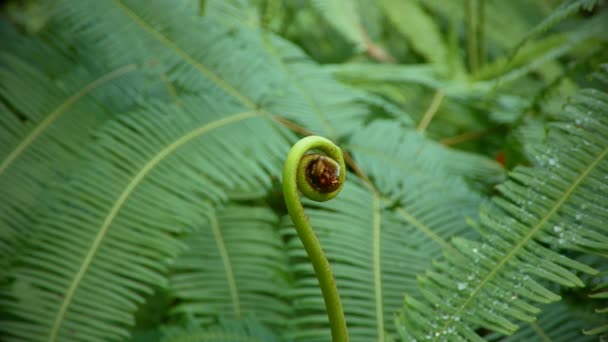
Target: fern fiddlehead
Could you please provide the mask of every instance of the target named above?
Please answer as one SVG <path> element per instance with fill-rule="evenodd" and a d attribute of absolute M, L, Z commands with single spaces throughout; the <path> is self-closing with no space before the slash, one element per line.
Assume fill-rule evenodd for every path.
<path fill-rule="evenodd" d="M 320 202 L 332 199 L 340 192 L 345 180 L 345 164 L 341 149 L 326 138 L 315 136 L 310 136 L 302 139 L 294 145 L 288 154 L 283 171 L 283 190 L 288 211 L 298 234 L 311 261 L 322 292 L 331 328 L 332 340 L 336 342 L 342 342 L 349 341 L 343 309 L 338 293 L 336 284 L 328 261 L 325 255 L 304 211 L 299 195 L 298 190 L 309 199 Z M 325 155 L 317 154 L 308 154 L 307 152 L 314 149 L 322 151 Z"/>

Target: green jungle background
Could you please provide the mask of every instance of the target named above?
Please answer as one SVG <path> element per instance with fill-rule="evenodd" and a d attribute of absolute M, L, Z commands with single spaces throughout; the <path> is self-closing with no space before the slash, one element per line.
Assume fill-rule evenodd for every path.
<path fill-rule="evenodd" d="M 329 326 L 317 280 L 286 213 L 281 188 L 281 170 L 289 148 L 302 137 L 313 134 L 330 138 L 347 153 L 347 185 L 335 200 L 319 203 L 305 200 L 306 210 L 335 273 L 352 341 L 597 341 L 608 332 L 608 157 L 608 2 L 599 0 L 206 0 L 11 0 L 2 2 L 0 24 L 0 341 L 330 341 Z"/>

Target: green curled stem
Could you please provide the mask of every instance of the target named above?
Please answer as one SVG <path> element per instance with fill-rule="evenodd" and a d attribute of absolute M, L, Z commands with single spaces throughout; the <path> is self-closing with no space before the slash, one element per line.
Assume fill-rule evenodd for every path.
<path fill-rule="evenodd" d="M 337 289 L 336 283 L 328 261 L 325 255 L 304 211 L 299 195 L 298 190 L 305 196 L 313 200 L 322 202 L 333 198 L 340 192 L 345 180 L 345 164 L 341 149 L 330 141 L 322 137 L 314 136 L 309 136 L 296 143 L 289 152 L 283 171 L 283 190 L 288 211 L 298 234 L 311 261 L 322 292 L 331 328 L 332 340 L 336 342 L 345 342 L 349 339 L 342 305 Z M 315 154 L 306 154 L 311 150 L 321 150 L 325 155 Z"/>

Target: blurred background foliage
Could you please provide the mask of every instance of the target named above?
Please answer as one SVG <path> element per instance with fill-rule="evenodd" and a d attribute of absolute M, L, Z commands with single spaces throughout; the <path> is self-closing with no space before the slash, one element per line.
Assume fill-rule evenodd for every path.
<path fill-rule="evenodd" d="M 288 147 L 302 135 L 319 134 L 338 142 L 349 154 L 349 182 L 337 203 L 305 203 L 336 273 L 353 341 L 398 340 L 584 341 L 606 333 L 606 258 L 608 254 L 607 122 L 608 3 L 601 0 L 212 0 L 132 1 L 4 0 L 0 19 L 0 195 L 1 219 L 0 328 L 7 340 L 260 341 L 328 341 L 329 332 L 316 280 L 284 211 L 279 174 Z M 446 297 L 446 289 L 463 290 L 466 286 L 453 272 L 468 262 L 466 253 L 487 247 L 488 275 L 465 275 L 476 292 Z M 487 232 L 499 230 L 485 216 L 524 227 L 523 237 L 502 244 Z M 504 294 L 511 282 L 530 279 L 525 269 L 535 276 L 525 303 Z M 489 209 L 502 200 L 512 202 L 522 213 Z M 430 315 L 454 321 L 452 329 L 438 330 Z M 527 253 L 536 249 L 546 264 L 534 265 Z M 437 299 L 461 303 L 430 306 Z M 487 289 L 489 303 L 475 296 Z M 552 179 L 554 173 L 560 179 L 540 184 L 538 178 Z M 504 285 L 489 284 L 494 275 Z M 555 196 L 557 204 L 544 203 Z"/>

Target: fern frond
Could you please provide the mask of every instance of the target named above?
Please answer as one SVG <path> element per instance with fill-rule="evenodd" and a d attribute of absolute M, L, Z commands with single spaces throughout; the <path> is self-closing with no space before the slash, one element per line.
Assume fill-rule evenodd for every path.
<path fill-rule="evenodd" d="M 170 278 L 170 288 L 178 303 L 172 310 L 172 314 L 183 314 L 207 325 L 220 317 L 229 318 L 254 317 L 264 324 L 280 328 L 285 326 L 291 310 L 287 303 L 281 297 L 288 287 L 287 278 L 288 270 L 287 257 L 283 249 L 283 243 L 275 228 L 278 224 L 278 217 L 266 208 L 231 205 L 209 214 L 209 222 L 202 228 L 181 239 L 189 248 L 175 261 Z"/>
<path fill-rule="evenodd" d="M 515 0 L 511 1 L 485 1 L 486 10 L 485 13 L 486 18 L 485 33 L 487 40 L 488 48 L 500 51 L 512 48 L 528 31 L 532 25 L 542 19 L 544 3 L 540 2 L 523 0 Z M 465 21 L 465 0 L 458 0 L 449 2 L 435 1 L 421 1 L 420 3 L 426 8 L 433 12 L 435 16 L 444 17 L 450 22 L 455 23 L 456 27 L 463 25 Z"/>
<path fill-rule="evenodd" d="M 517 45 L 511 55 L 517 54 L 517 51 L 531 39 L 535 38 L 539 34 L 543 33 L 575 13 L 582 9 L 587 10 L 591 10 L 600 0 L 565 0 L 539 23 L 526 34 Z"/>
<path fill-rule="evenodd" d="M 494 199 L 494 205 L 481 210 L 478 230 L 482 236 L 481 242 L 458 238 L 452 241 L 457 252 L 447 249 L 445 259 L 436 263 L 434 268 L 419 278 L 419 287 L 424 297 L 418 300 L 408 297 L 400 322 L 409 337 L 429 340 L 458 339 L 481 340 L 474 331 L 478 326 L 508 335 L 519 328 L 512 320 L 533 321 L 540 311 L 533 303 L 549 303 L 561 298 L 538 283 L 541 278 L 567 287 L 584 286 L 583 282 L 572 272 L 597 273 L 595 269 L 557 253 L 551 247 L 575 250 L 608 256 L 608 235 L 604 223 L 608 218 L 606 176 L 608 172 L 608 121 L 605 116 L 608 111 L 608 94 L 593 90 L 583 91 L 569 103 L 559 121 L 552 123 L 547 140 L 535 146 L 536 168 L 519 167 L 509 174 L 509 180 L 499 187 L 502 196 Z"/>
<path fill-rule="evenodd" d="M 386 15 L 397 29 L 410 43 L 415 50 L 424 56 L 427 60 L 438 68 L 442 68 L 448 64 L 448 51 L 438 26 L 433 17 L 426 13 L 418 1 L 380 0 L 379 5 L 383 10 Z"/>
<path fill-rule="evenodd" d="M 358 2 L 355 0 L 331 0 L 325 1 L 315 0 L 313 2 L 314 6 L 323 17 L 339 32 L 350 42 L 354 44 L 359 49 L 364 49 L 368 39 L 361 20 L 361 15 Z"/>
<path fill-rule="evenodd" d="M 415 276 L 429 265 L 450 235 L 467 229 L 462 208 L 474 213 L 478 203 L 467 202 L 460 207 L 460 212 L 453 206 L 439 210 L 432 210 L 428 203 L 429 193 L 417 192 L 411 196 L 427 195 L 418 202 L 412 202 L 406 197 L 397 209 L 388 209 L 390 202 L 379 193 L 371 192 L 353 179 L 352 175 L 340 195 L 332 201 L 331 205 L 307 202 L 307 214 L 331 263 L 344 308 L 351 341 L 383 341 L 394 333 L 392 322 L 396 311 L 402 304 L 404 291 L 415 291 Z M 294 288 L 287 293 L 294 303 L 295 317 L 289 321 L 293 328 L 287 336 L 299 341 L 326 340 L 330 337 L 329 327 L 317 281 L 300 242 L 293 232 L 293 227 L 285 227 L 284 234 L 288 238 L 289 254 L 292 260 L 295 279 Z"/>
<path fill-rule="evenodd" d="M 302 124 L 310 131 L 335 139 L 350 132 L 343 123 L 357 121 L 369 113 L 369 108 L 361 100 L 361 93 L 348 89 L 321 72 L 311 60 L 298 48 L 283 39 L 238 25 L 223 25 L 213 18 L 199 17 L 175 7 L 171 1 L 156 0 L 148 2 L 115 0 L 110 2 L 86 1 L 79 2 L 65 1 L 58 8 L 56 21 L 61 23 L 66 34 L 84 39 L 88 44 L 81 48 L 87 53 L 82 56 L 85 63 L 118 63 L 127 62 L 150 66 L 155 73 L 163 75 L 179 93 L 213 93 L 234 103 L 238 110 L 261 110 L 270 115 L 280 116 L 295 121 L 306 119 Z M 111 34 L 114 32 L 129 32 L 129 35 Z M 96 61 L 89 61 L 92 55 L 96 56 Z M 119 55 L 108 51 L 122 51 Z"/>
<path fill-rule="evenodd" d="M 597 277 L 603 282 L 596 285 L 592 288 L 593 293 L 589 294 L 590 298 L 598 300 L 604 300 L 608 299 L 608 282 L 606 279 L 608 272 L 604 272 Z M 608 322 L 598 326 L 592 327 L 584 327 L 587 328 L 583 330 L 583 335 L 600 335 L 600 339 L 608 337 Z M 603 307 L 595 309 L 595 313 L 599 314 L 604 314 L 604 322 L 605 320 L 605 314 L 608 313 L 608 307 Z"/>
<path fill-rule="evenodd" d="M 410 278 L 428 261 L 425 249 L 416 250 L 407 248 L 408 241 L 397 220 L 389 217 L 390 213 L 382 209 L 379 197 L 365 189 L 351 174 L 339 196 L 332 200 L 330 204 L 307 201 L 304 203 L 310 207 L 306 211 L 326 254 L 330 260 L 342 301 L 351 340 L 356 341 L 384 340 L 392 318 L 392 314 L 402 301 L 403 280 Z M 330 338 L 329 324 L 317 280 L 300 241 L 295 235 L 294 229 L 289 223 L 282 232 L 288 240 L 289 254 L 292 260 L 295 279 L 294 288 L 287 293 L 294 304 L 295 317 L 290 320 L 291 328 L 286 336 L 297 341 L 324 341 Z"/>
<path fill-rule="evenodd" d="M 132 314 L 143 295 L 151 292 L 153 286 L 167 286 L 166 267 L 185 247 L 174 236 L 201 226 L 210 214 L 210 205 L 225 201 L 232 191 L 260 195 L 269 187 L 272 170 L 278 170 L 286 151 L 285 131 L 259 112 L 231 112 L 233 105 L 213 98 L 183 99 L 178 107 L 151 103 L 144 111 L 122 116 L 108 123 L 82 157 L 89 160 L 70 176 L 72 180 L 56 189 L 50 213 L 41 221 L 28 253 L 11 275 L 16 279 L 9 294 L 15 299 L 4 304 L 12 316 L 21 321 L 4 320 L 1 329 L 17 339 L 37 340 L 111 340 L 124 338 L 133 322 Z M 236 137 L 229 143 L 225 140 L 227 136 Z"/>
<path fill-rule="evenodd" d="M 368 126 L 356 132 L 345 146 L 352 154 L 358 166 L 370 179 L 378 190 L 359 184 L 351 175 L 341 194 L 329 204 L 306 202 L 308 215 L 319 239 L 331 262 L 342 300 L 351 337 L 355 341 L 384 340 L 394 333 L 392 322 L 394 313 L 402 304 L 404 291 L 415 292 L 415 278 L 447 244 L 447 240 L 455 235 L 468 235 L 471 231 L 466 222 L 466 216 L 474 216 L 482 199 L 466 185 L 461 176 L 481 165 L 488 171 L 492 163 L 455 151 L 451 151 L 425 139 L 410 128 L 401 128 L 388 122 L 375 121 Z M 295 265 L 295 289 L 289 293 L 295 304 L 296 316 L 291 321 L 295 328 L 289 336 L 297 340 L 325 340 L 330 334 L 315 276 L 299 241 L 295 239 L 293 228 L 287 228 L 283 231 L 289 239 L 290 254 Z M 442 193 L 442 201 L 437 200 L 437 193 Z"/>
<path fill-rule="evenodd" d="M 504 171 L 500 165 L 494 161 L 474 154 L 449 149 L 431 140 L 426 139 L 412 128 L 400 127 L 391 122 L 384 120 L 376 120 L 369 125 L 357 132 L 346 146 L 354 155 L 356 159 L 374 180 L 380 191 L 387 195 L 398 190 L 400 182 L 411 176 L 419 177 L 426 184 L 443 182 L 442 176 L 452 176 L 457 182 L 461 179 L 486 183 L 492 183 L 502 180 Z M 406 187 L 403 191 L 408 192 Z"/>
<path fill-rule="evenodd" d="M 277 67 L 286 75 L 288 83 L 282 93 L 269 104 L 268 111 L 279 114 L 305 127 L 316 134 L 321 134 L 335 140 L 351 133 L 360 126 L 360 122 L 370 114 L 369 105 L 384 105 L 381 101 L 374 98 L 370 95 L 360 91 L 346 87 L 333 78 L 331 74 L 312 61 L 300 48 L 286 41 L 275 36 L 267 35 L 265 41 L 265 49 L 277 60 Z"/>
<path fill-rule="evenodd" d="M 234 320 L 222 319 L 218 324 L 207 328 L 203 328 L 192 323 L 186 327 L 167 327 L 163 329 L 164 333 L 161 342 L 278 342 L 279 340 L 270 330 L 258 322 L 253 320 Z"/>
<path fill-rule="evenodd" d="M 500 85 L 514 81 L 529 73 L 538 69 L 543 65 L 556 60 L 560 57 L 577 49 L 582 49 L 595 43 L 596 44 L 602 40 L 603 33 L 608 29 L 607 21 L 608 15 L 602 13 L 596 17 L 581 25 L 570 32 L 552 35 L 538 42 L 533 46 L 524 50 L 525 53 L 513 59 L 509 58 L 499 59 L 480 72 L 479 78 L 483 78 L 496 77 L 496 80 Z"/>
<path fill-rule="evenodd" d="M 582 317 L 578 317 L 572 312 L 572 308 L 564 302 L 558 302 L 547 305 L 541 306 L 542 312 L 536 321 L 525 324 L 514 334 L 505 338 L 502 337 L 496 340 L 507 342 L 531 341 L 538 341 L 538 340 L 559 342 L 582 341 L 594 341 L 593 337 L 586 337 L 582 334 L 582 330 L 585 326 L 585 322 Z"/>
<path fill-rule="evenodd" d="M 10 54 L 0 53 L 0 100 L 2 111 L 0 118 L 0 209 L 0 233 L 0 255 L 2 273 L 8 271 L 8 264 L 19 255 L 24 241 L 28 239 L 39 212 L 45 205 L 41 198 L 42 191 L 51 183 L 66 177 L 70 165 L 77 157 L 81 146 L 87 141 L 92 130 L 113 115 L 113 111 L 128 107 L 134 102 L 130 99 L 102 102 L 102 98 L 120 90 L 127 91 L 140 83 L 128 74 L 138 74 L 136 66 L 131 64 L 97 75 L 75 66 L 53 80 L 43 71 Z M 119 87 L 115 82 L 123 82 Z M 86 112 L 86 117 L 80 114 Z"/>
<path fill-rule="evenodd" d="M 355 83 L 363 81 L 406 83 L 419 84 L 434 89 L 440 89 L 445 87 L 445 82 L 439 78 L 435 68 L 431 64 L 409 65 L 374 64 L 370 63 L 349 63 L 345 64 L 329 65 L 324 67 L 338 78 L 344 81 Z"/>

